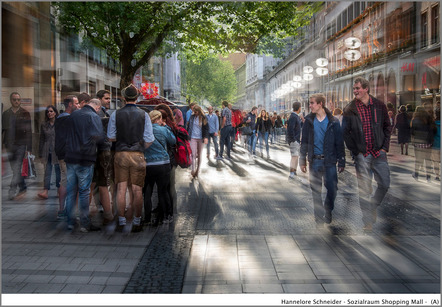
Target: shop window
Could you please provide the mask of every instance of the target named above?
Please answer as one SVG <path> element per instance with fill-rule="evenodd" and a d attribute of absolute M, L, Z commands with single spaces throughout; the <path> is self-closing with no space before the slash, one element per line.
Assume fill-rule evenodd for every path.
<path fill-rule="evenodd" d="M 439 41 L 439 5 L 435 5 L 437 6 L 432 7 L 431 12 L 432 21 L 431 28 L 431 43 L 434 44 L 438 43 Z"/>
<path fill-rule="evenodd" d="M 421 14 L 421 48 L 425 48 L 427 45 L 427 41 L 428 29 L 427 31 L 428 25 L 428 16 L 427 12 L 423 12 L 425 13 Z"/>

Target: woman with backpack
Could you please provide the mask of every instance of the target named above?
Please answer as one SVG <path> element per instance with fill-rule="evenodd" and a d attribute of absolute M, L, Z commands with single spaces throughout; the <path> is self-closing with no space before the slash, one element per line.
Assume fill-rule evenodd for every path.
<path fill-rule="evenodd" d="M 191 174 L 193 178 L 197 178 L 201 162 L 201 157 L 203 145 L 208 143 L 209 131 L 208 122 L 205 116 L 203 111 L 199 105 L 195 105 L 193 111 L 193 112 L 187 125 L 187 130 L 191 139 L 190 144 L 192 152 L 192 159 Z"/>
<path fill-rule="evenodd" d="M 167 147 L 170 160 L 170 180 L 167 189 L 169 193 L 170 205 L 170 210 L 168 213 L 173 219 L 174 212 L 176 212 L 176 206 L 177 194 L 175 186 L 176 182 L 176 178 L 175 175 L 178 164 L 176 160 L 175 155 L 177 151 L 177 143 Z M 174 113 L 168 105 L 164 104 L 160 104 L 154 108 L 161 112 L 163 122 L 170 128 L 176 138 L 178 143 L 178 133 L 180 129 L 179 125 L 176 120 Z M 180 110 L 177 108 L 178 112 Z"/>
<path fill-rule="evenodd" d="M 168 188 L 170 180 L 170 158 L 167 148 L 175 144 L 176 139 L 171 129 L 163 122 L 161 112 L 157 110 L 153 110 L 149 114 L 152 124 L 152 128 L 155 139 L 151 146 L 145 150 L 144 154 L 146 162 L 146 168 L 144 200 L 145 219 L 148 224 L 151 220 L 152 204 L 151 198 L 154 186 L 157 185 L 158 195 L 158 206 L 156 210 L 156 215 L 152 221 L 152 225 L 156 226 L 160 223 L 168 223 L 173 221 L 173 215 L 169 214 L 172 212 Z"/>

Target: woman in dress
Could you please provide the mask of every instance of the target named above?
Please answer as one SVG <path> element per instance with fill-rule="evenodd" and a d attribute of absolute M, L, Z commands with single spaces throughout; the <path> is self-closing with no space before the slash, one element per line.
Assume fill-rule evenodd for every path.
<path fill-rule="evenodd" d="M 55 120 L 58 115 L 58 110 L 53 106 L 51 105 L 46 108 L 45 113 L 45 122 L 41 124 L 40 133 L 39 153 L 39 157 L 41 162 L 44 166 L 44 170 L 43 191 L 37 194 L 40 199 L 48 199 L 48 192 L 50 189 L 51 178 L 53 166 L 55 170 L 56 180 L 56 187 L 59 188 L 61 175 L 57 157 L 55 153 L 55 132 L 54 127 Z"/>
<path fill-rule="evenodd" d="M 208 143 L 209 131 L 208 122 L 205 116 L 203 111 L 199 105 L 195 105 L 192 114 L 188 123 L 187 124 L 187 130 L 191 139 L 190 144 L 192 152 L 192 159 L 191 174 L 193 178 L 197 178 L 199 171 L 201 162 L 203 143 L 206 144 Z"/>

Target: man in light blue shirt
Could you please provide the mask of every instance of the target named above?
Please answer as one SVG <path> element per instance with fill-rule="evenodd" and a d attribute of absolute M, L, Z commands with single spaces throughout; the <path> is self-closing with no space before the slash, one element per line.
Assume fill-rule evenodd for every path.
<path fill-rule="evenodd" d="M 186 113 L 184 126 L 185 128 L 188 124 L 186 123 L 188 123 L 193 112 L 193 108 L 196 104 L 197 103 L 193 102 L 189 104 L 189 109 Z"/>
<path fill-rule="evenodd" d="M 210 159 L 210 145 L 212 139 L 214 144 L 215 150 L 215 158 L 217 157 L 219 152 L 218 147 L 218 143 L 217 139 L 219 128 L 219 119 L 217 115 L 213 113 L 213 108 L 214 107 L 210 106 L 207 108 L 209 113 L 206 117 L 208 121 L 209 129 L 209 135 L 207 147 L 207 158 Z"/>

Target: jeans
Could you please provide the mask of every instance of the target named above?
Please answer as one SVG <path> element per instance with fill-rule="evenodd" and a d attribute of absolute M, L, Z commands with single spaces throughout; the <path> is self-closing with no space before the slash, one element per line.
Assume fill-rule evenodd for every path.
<path fill-rule="evenodd" d="M 249 136 L 248 141 L 249 151 L 251 154 L 255 154 L 256 143 L 257 141 L 256 130 L 253 130 L 253 133 Z"/>
<path fill-rule="evenodd" d="M 230 148 L 231 130 L 233 129 L 232 126 L 226 126 L 221 129 L 220 142 L 220 155 L 218 156 L 222 157 L 223 155 L 224 149 L 224 145 L 226 145 L 227 149 L 227 155 L 230 159 L 230 152 L 231 146 Z"/>
<path fill-rule="evenodd" d="M 365 225 L 371 225 L 374 221 L 373 214 L 384 198 L 390 186 L 390 172 L 386 152 L 381 151 L 379 157 L 375 158 L 371 155 L 365 156 L 361 153 L 355 157 L 355 167 L 358 181 L 359 197 L 360 205 L 362 213 L 362 219 Z M 373 175 L 378 187 L 372 197 L 371 195 L 373 191 L 372 183 Z"/>
<path fill-rule="evenodd" d="M 49 190 L 50 190 L 50 186 L 52 171 L 52 154 L 50 153 L 49 152 L 48 159 L 46 162 L 46 165 L 44 175 L 44 189 Z M 61 175 L 60 168 L 59 164 L 54 164 L 55 173 L 56 177 L 56 187 L 59 188 L 60 186 Z"/>
<path fill-rule="evenodd" d="M 89 210 L 89 203 L 90 187 L 92 180 L 94 168 L 94 165 L 86 166 L 76 164 L 66 163 L 67 171 L 67 188 L 66 207 L 67 223 L 72 226 L 75 224 L 74 209 L 78 191 L 80 218 L 80 223 L 82 227 L 90 227 Z"/>
<path fill-rule="evenodd" d="M 234 142 L 235 142 L 236 132 L 236 128 L 232 126 L 231 125 L 230 134 L 230 150 L 234 149 L 233 148 Z"/>
<path fill-rule="evenodd" d="M 219 153 L 218 143 L 217 139 L 219 138 L 216 136 L 215 137 L 215 133 L 210 133 L 209 135 L 207 147 L 207 155 L 210 156 L 210 150 L 211 140 L 213 140 L 214 145 L 215 149 L 215 153 L 217 157 Z"/>
<path fill-rule="evenodd" d="M 268 155 L 269 153 L 269 132 L 258 132 L 259 144 L 259 149 L 261 153 L 263 153 L 262 149 L 263 137 L 265 141 L 266 151 Z"/>
<path fill-rule="evenodd" d="M 314 208 L 314 216 L 317 223 L 323 223 L 323 217 L 326 212 L 331 212 L 334 208 L 334 203 L 337 195 L 338 185 L 337 170 L 335 165 L 327 167 L 324 164 L 324 159 L 314 159 L 309 168 L 309 172 L 310 186 L 312 191 L 312 195 Z M 323 206 L 322 199 L 322 186 L 323 182 L 327 190 L 326 198 Z"/>
<path fill-rule="evenodd" d="M 158 197 L 158 206 L 156 210 L 155 209 L 157 215 L 156 217 L 160 222 L 169 215 L 173 215 L 173 211 L 172 204 L 170 201 L 169 189 L 168 188 L 170 181 L 170 173 L 171 171 L 170 164 L 164 164 L 160 165 L 150 165 L 146 166 L 146 172 L 144 194 L 144 214 L 146 223 L 151 221 L 152 206 L 152 202 L 151 198 L 155 184 L 157 185 Z"/>
<path fill-rule="evenodd" d="M 8 155 L 8 159 L 12 170 L 13 176 L 10 185 L 10 194 L 13 193 L 15 194 L 18 185 L 20 191 L 26 190 L 27 187 L 24 179 L 21 175 L 23 160 L 25 156 L 26 150 L 26 145 L 13 145 L 12 147 L 7 149 Z"/>

